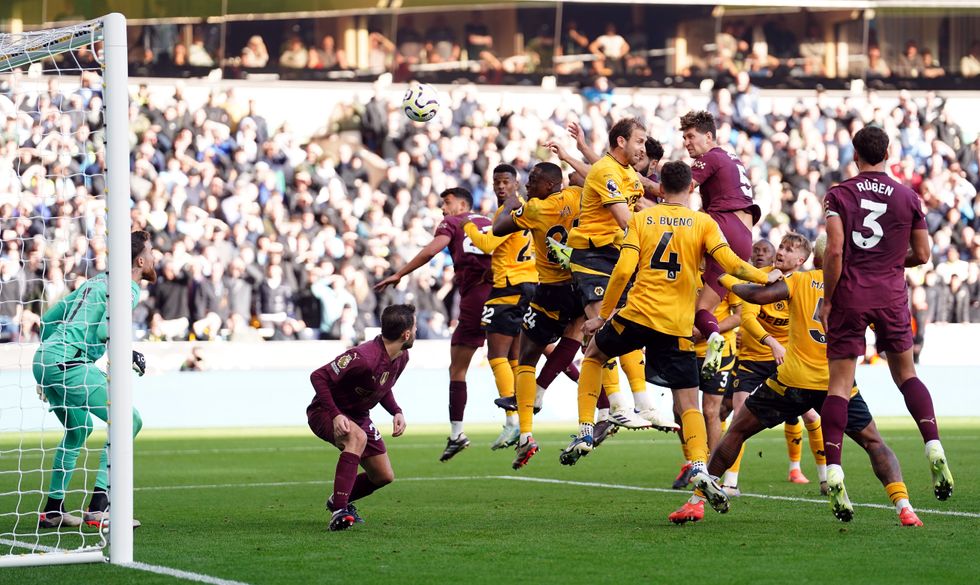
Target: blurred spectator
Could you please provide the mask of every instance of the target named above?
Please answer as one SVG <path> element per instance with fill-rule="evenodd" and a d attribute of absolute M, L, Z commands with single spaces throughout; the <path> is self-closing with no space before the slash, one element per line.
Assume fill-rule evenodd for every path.
<path fill-rule="evenodd" d="M 291 69 L 301 69 L 306 68 L 308 63 L 309 53 L 302 40 L 299 36 L 293 35 L 286 41 L 284 50 L 280 53 L 279 62 L 280 67 Z"/>
<path fill-rule="evenodd" d="M 151 339 L 168 340 L 186 340 L 190 323 L 190 309 L 189 305 L 190 287 L 190 276 L 187 269 L 178 271 L 175 262 L 171 257 L 164 261 L 162 271 L 158 278 L 157 282 L 151 285 L 151 296 L 153 300 L 154 312 L 151 322 Z"/>
<path fill-rule="evenodd" d="M 806 36 L 800 44 L 799 51 L 801 59 L 802 57 L 803 74 L 809 76 L 825 76 L 825 64 L 827 44 L 824 40 L 822 30 L 819 24 L 812 22 L 807 25 Z"/>
<path fill-rule="evenodd" d="M 906 44 L 904 52 L 899 57 L 894 72 L 898 77 L 911 78 L 918 77 L 923 74 L 925 68 L 923 58 L 919 53 L 917 44 L 915 40 L 909 40 Z"/>
<path fill-rule="evenodd" d="M 328 70 L 348 68 L 345 51 L 336 47 L 335 40 L 332 35 L 324 35 L 318 48 L 311 48 L 309 54 L 308 67 L 312 69 L 323 69 Z"/>
<path fill-rule="evenodd" d="M 980 41 L 974 41 L 971 45 L 969 53 L 961 58 L 960 65 L 960 73 L 963 77 L 970 78 L 980 75 Z"/>
<path fill-rule="evenodd" d="M 590 52 L 598 58 L 595 64 L 595 69 L 598 74 L 603 75 L 622 74 L 625 70 L 625 56 L 630 52 L 630 47 L 625 38 L 618 34 L 614 23 L 609 22 L 605 25 L 604 34 L 597 37 L 589 46 Z"/>
<path fill-rule="evenodd" d="M 651 48 L 649 42 L 649 38 L 645 27 L 640 23 L 633 23 L 630 31 L 625 37 L 627 45 L 630 47 L 630 53 L 626 55 L 625 60 L 626 69 L 627 73 L 642 76 L 650 76 L 652 72 L 649 64 L 647 52 Z"/>
<path fill-rule="evenodd" d="M 431 27 L 426 31 L 425 40 L 425 46 L 427 61 L 431 63 L 440 63 L 460 60 L 461 49 L 454 32 L 445 22 L 445 17 L 441 14 L 437 14 Z"/>
<path fill-rule="evenodd" d="M 554 59 L 555 53 L 554 36 L 552 28 L 547 25 L 542 25 L 538 29 L 534 37 L 526 44 L 525 51 L 527 61 L 523 66 L 521 70 L 528 73 L 552 73 L 554 69 Z"/>
<path fill-rule="evenodd" d="M 191 353 L 185 361 L 180 365 L 180 371 L 202 371 L 205 369 L 203 355 L 203 349 L 199 346 L 194 346 L 191 351 Z"/>
<path fill-rule="evenodd" d="M 175 67 L 187 67 L 189 64 L 188 57 L 189 57 L 186 45 L 179 43 L 174 46 L 172 64 Z"/>
<path fill-rule="evenodd" d="M 887 78 L 893 74 L 882 56 L 880 48 L 875 45 L 871 45 L 868 50 L 867 77 Z"/>
<path fill-rule="evenodd" d="M 380 32 L 374 31 L 369 33 L 368 60 L 368 68 L 371 72 L 376 74 L 385 72 L 390 70 L 395 54 L 395 45 Z"/>
<path fill-rule="evenodd" d="M 484 70 L 498 71 L 502 70 L 502 64 L 493 51 L 493 37 L 488 27 L 483 20 L 483 13 L 479 11 L 472 12 L 471 21 L 464 28 L 464 34 L 468 59 L 474 61 L 480 61 Z"/>
<path fill-rule="evenodd" d="M 262 68 L 266 67 L 269 61 L 269 53 L 262 37 L 258 35 L 254 35 L 250 37 L 248 42 L 241 52 L 241 66 L 247 68 Z"/>
<path fill-rule="evenodd" d="M 415 28 L 413 19 L 411 15 L 402 16 L 400 25 L 396 32 L 397 52 L 396 59 L 399 64 L 415 65 L 422 62 L 422 53 L 424 48 L 422 34 Z"/>
<path fill-rule="evenodd" d="M 938 60 L 934 58 L 932 52 L 928 49 L 924 49 L 922 53 L 923 67 L 922 72 L 922 76 L 926 78 L 933 78 L 945 76 L 946 72 L 940 64 Z"/>
<path fill-rule="evenodd" d="M 198 32 L 194 37 L 191 45 L 188 49 L 187 63 L 191 66 L 196 67 L 214 67 L 215 61 L 206 49 L 204 39 Z"/>
<path fill-rule="evenodd" d="M 570 56 L 581 55 L 589 52 L 590 42 L 587 36 L 580 31 L 576 20 L 568 20 L 565 24 L 565 31 L 562 37 L 562 43 L 560 49 L 560 54 L 564 56 Z M 566 75 L 578 72 L 584 71 L 585 67 L 585 61 L 568 61 L 557 66 L 556 71 L 559 74 Z"/>

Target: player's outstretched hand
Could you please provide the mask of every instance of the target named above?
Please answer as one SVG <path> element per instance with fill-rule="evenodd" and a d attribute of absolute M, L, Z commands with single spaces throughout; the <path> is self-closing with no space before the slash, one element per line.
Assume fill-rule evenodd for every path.
<path fill-rule="evenodd" d="M 37 386 L 36 384 L 36 391 L 39 399 L 43 402 L 47 402 L 47 398 L 43 391 L 43 390 L 42 386 L 38 384 Z"/>
<path fill-rule="evenodd" d="M 557 157 L 558 155 L 559 160 L 566 161 L 568 160 L 569 156 L 567 152 L 558 142 L 554 141 L 549 141 L 545 143 L 544 142 L 544 146 L 553 152 Z"/>
<path fill-rule="evenodd" d="M 392 436 L 397 437 L 401 436 L 404 432 L 406 428 L 406 424 L 404 416 L 402 413 L 396 413 L 393 418 L 393 429 Z"/>
<path fill-rule="evenodd" d="M 398 284 L 402 278 L 396 275 L 392 275 L 384 279 L 377 283 L 374 287 L 375 292 L 380 292 L 389 286 L 393 286 Z"/>
<path fill-rule="evenodd" d="M 600 317 L 596 317 L 586 321 L 583 326 L 583 332 L 586 338 L 590 338 L 605 324 L 606 320 Z"/>
<path fill-rule="evenodd" d="M 768 274 L 768 284 L 770 284 L 783 280 L 784 276 L 780 270 L 773 268 Z"/>
<path fill-rule="evenodd" d="M 585 135 L 581 128 L 577 122 L 572 121 L 567 124 L 566 129 L 570 137 L 574 139 L 577 145 L 585 145 Z"/>
<path fill-rule="evenodd" d="M 146 365 L 145 358 L 143 354 L 137 351 L 133 350 L 132 355 L 132 365 L 133 369 L 138 375 L 142 377 L 145 373 L 146 369 Z"/>
<path fill-rule="evenodd" d="M 771 336 L 767 336 L 764 342 L 771 350 L 775 361 L 777 365 L 781 365 L 785 359 L 786 351 L 783 345 L 779 343 L 776 339 Z"/>
<path fill-rule="evenodd" d="M 351 424 L 348 418 L 344 414 L 340 414 L 333 419 L 334 438 L 345 436 L 350 432 Z"/>

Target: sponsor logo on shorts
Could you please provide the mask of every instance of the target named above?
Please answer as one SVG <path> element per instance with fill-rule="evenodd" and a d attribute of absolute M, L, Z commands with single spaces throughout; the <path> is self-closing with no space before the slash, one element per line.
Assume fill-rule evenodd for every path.
<path fill-rule="evenodd" d="M 779 301 L 775 304 L 775 308 L 780 311 L 785 309 L 785 304 L 783 301 Z"/>
<path fill-rule="evenodd" d="M 600 297 L 604 296 L 604 292 L 605 292 L 604 288 L 600 286 L 596 286 L 594 290 L 595 295 Z"/>

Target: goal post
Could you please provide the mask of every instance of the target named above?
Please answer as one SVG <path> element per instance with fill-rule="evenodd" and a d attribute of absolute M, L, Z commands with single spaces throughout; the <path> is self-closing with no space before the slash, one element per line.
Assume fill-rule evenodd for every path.
<path fill-rule="evenodd" d="M 132 338 L 128 113 L 129 104 L 126 19 L 116 12 L 91 21 L 45 30 L 0 34 L 0 229 L 0 275 L 20 270 L 21 280 L 0 280 L 0 335 L 9 336 L 0 362 L 0 567 L 93 562 L 131 563 L 133 559 L 133 491 Z M 107 527 L 92 526 L 44 528 L 37 523 L 43 512 L 55 461 L 72 450 L 74 479 L 64 481 L 63 499 L 70 514 L 79 516 L 92 490 L 103 445 L 100 436 L 94 436 L 74 450 L 59 442 L 69 425 L 58 420 L 50 403 L 38 400 L 31 362 L 39 343 L 40 315 L 82 282 L 104 272 L 107 280 L 107 406 L 108 494 L 111 518 Z M 83 263 L 71 255 L 79 237 L 88 240 Z M 17 299 L 1 290 L 11 282 L 24 282 Z M 92 420 L 71 430 L 92 433 Z M 21 230 L 10 236 L 8 219 Z"/>

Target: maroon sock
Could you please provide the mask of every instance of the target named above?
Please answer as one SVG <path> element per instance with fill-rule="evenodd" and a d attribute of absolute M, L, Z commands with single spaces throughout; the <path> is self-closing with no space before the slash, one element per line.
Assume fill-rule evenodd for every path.
<path fill-rule="evenodd" d="M 916 422 L 924 442 L 932 440 L 939 440 L 939 432 L 931 396 L 926 386 L 916 377 L 912 377 L 904 382 L 900 387 L 908 410 Z"/>
<path fill-rule="evenodd" d="M 465 381 L 450 381 L 449 388 L 449 421 L 463 421 L 464 413 L 467 400 L 467 385 Z"/>
<path fill-rule="evenodd" d="M 703 338 L 707 339 L 712 333 L 719 333 L 720 331 L 717 319 L 711 312 L 704 309 L 699 309 L 695 315 L 695 325 Z"/>
<path fill-rule="evenodd" d="M 579 369 L 576 367 L 574 363 L 571 363 L 563 372 L 570 380 L 577 383 L 579 379 L 580 373 Z"/>
<path fill-rule="evenodd" d="M 373 483 L 368 477 L 366 473 L 361 473 L 357 475 L 350 493 L 349 500 L 351 502 L 361 499 L 373 493 L 382 487 Z"/>
<path fill-rule="evenodd" d="M 841 465 L 843 437 L 848 418 L 848 400 L 843 397 L 828 395 L 823 404 L 821 411 L 821 425 L 823 430 L 824 446 L 827 465 Z"/>
<path fill-rule="evenodd" d="M 581 346 L 580 342 L 572 338 L 562 337 L 548 357 L 537 379 L 537 385 L 547 389 L 550 385 L 560 373 L 568 368 Z"/>
<path fill-rule="evenodd" d="M 597 409 L 610 409 L 610 403 L 607 395 L 603 387 L 601 390 L 597 400 Z"/>
<path fill-rule="evenodd" d="M 355 480 L 360 459 L 358 455 L 346 451 L 341 453 L 336 468 L 332 501 L 334 509 L 341 509 L 347 507 Z"/>

